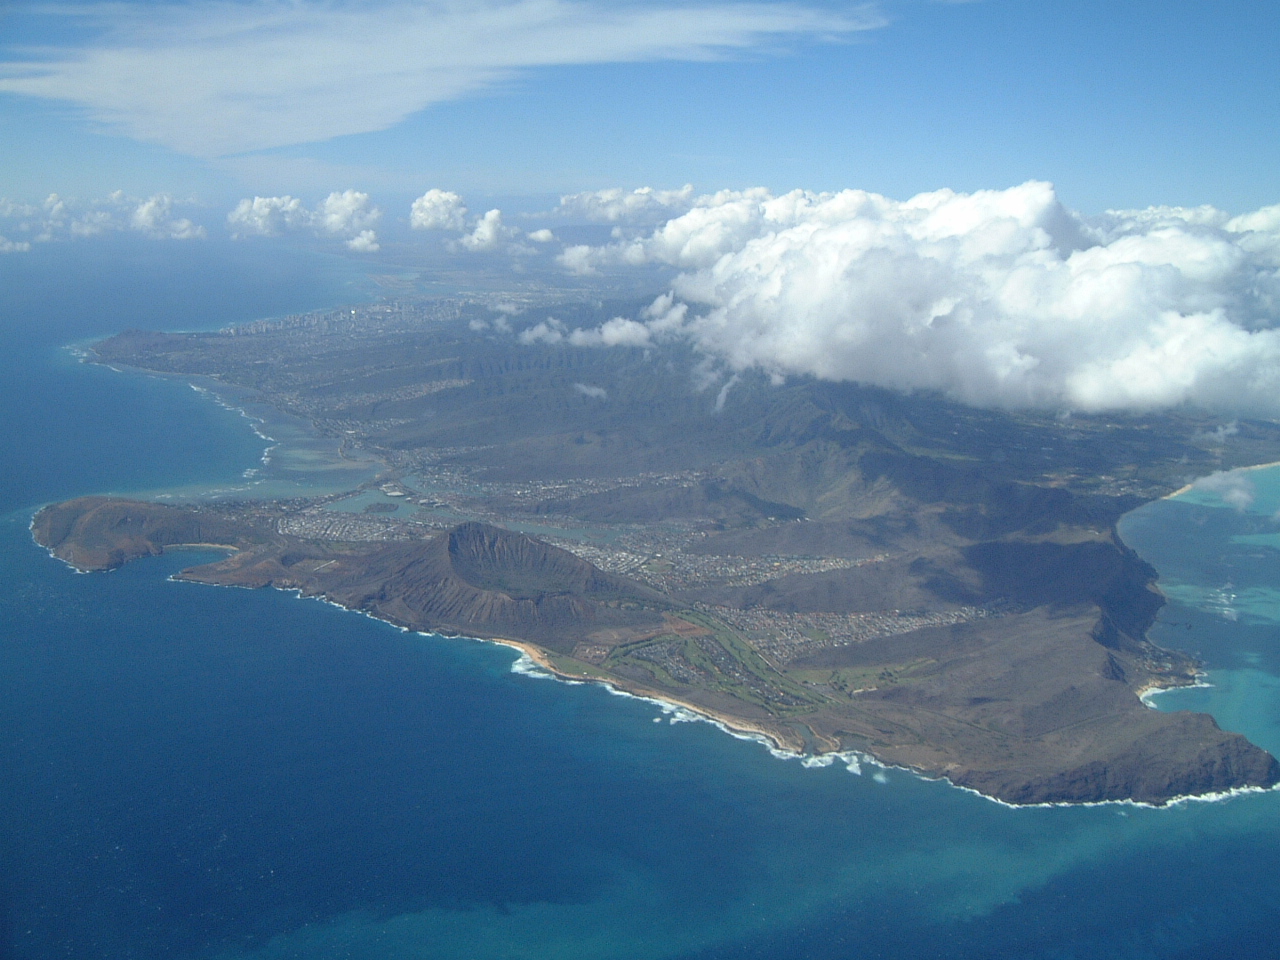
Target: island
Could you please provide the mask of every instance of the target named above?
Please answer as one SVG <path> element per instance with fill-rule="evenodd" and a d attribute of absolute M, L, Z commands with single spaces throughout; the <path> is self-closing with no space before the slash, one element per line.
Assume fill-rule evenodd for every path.
<path fill-rule="evenodd" d="M 180 578 L 203 583 L 296 590 L 413 630 L 491 639 L 520 647 L 548 671 L 684 706 L 796 755 L 858 754 L 1015 804 L 1132 801 L 1150 804 L 1278 784 L 1280 767 L 1272 756 L 1203 714 L 1150 710 L 1144 692 L 1196 682 L 1199 664 L 1146 638 L 1162 602 L 1154 570 L 1120 541 L 1115 524 L 1124 513 L 1214 469 L 1280 460 L 1280 425 L 1265 421 L 1221 422 L 1201 413 L 1111 417 L 975 410 L 944 399 L 799 378 L 781 384 L 747 373 L 716 381 L 688 347 L 602 349 L 521 337 L 502 311 L 479 299 L 385 304 L 267 321 L 210 333 L 127 332 L 95 346 L 94 359 L 238 392 L 302 420 L 344 453 L 376 458 L 381 472 L 361 489 L 315 497 L 219 499 L 170 504 L 91 496 L 45 507 L 32 522 L 33 537 L 53 554 L 80 570 L 109 570 L 140 557 L 192 545 L 225 547 L 225 557 L 183 570 Z M 524 330 L 555 313 L 561 325 L 624 311 L 629 304 L 561 303 L 525 306 Z"/>

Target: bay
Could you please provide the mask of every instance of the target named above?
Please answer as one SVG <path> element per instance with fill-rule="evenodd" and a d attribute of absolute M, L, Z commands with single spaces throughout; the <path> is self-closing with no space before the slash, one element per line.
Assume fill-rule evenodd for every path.
<path fill-rule="evenodd" d="M 702 723 L 682 722 L 650 703 L 512 672 L 513 652 L 477 642 L 420 636 L 285 593 L 208 588 L 166 579 L 199 556 L 172 553 L 106 575 L 78 576 L 31 544 L 26 525 L 39 502 L 85 493 L 210 488 L 241 482 L 264 448 L 243 418 L 176 382 L 79 365 L 62 345 L 130 326 L 192 328 L 362 299 L 369 288 L 349 265 L 306 253 L 267 266 L 233 246 L 190 252 L 137 244 L 95 263 L 52 249 L 38 261 L 1 261 L 3 341 L 0 400 L 6 454 L 0 554 L 0 957 L 170 958 L 1179 957 L 1268 955 L 1280 913 L 1280 794 L 1154 810 L 1136 807 L 1013 809 L 898 770 L 808 769 Z M 1268 592 L 1280 586 L 1280 550 L 1240 538 L 1275 534 L 1264 506 L 1280 472 L 1254 471 L 1259 511 L 1242 513 L 1221 502 L 1160 501 L 1125 518 L 1123 536 L 1158 568 L 1171 599 L 1152 635 L 1205 657 L 1212 687 L 1159 695 L 1159 707 L 1204 709 L 1272 751 L 1280 750 L 1280 636 Z"/>

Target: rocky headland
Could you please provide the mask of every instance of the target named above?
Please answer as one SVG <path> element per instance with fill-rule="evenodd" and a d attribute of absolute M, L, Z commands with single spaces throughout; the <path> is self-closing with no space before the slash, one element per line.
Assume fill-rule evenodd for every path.
<path fill-rule="evenodd" d="M 855 751 L 1016 804 L 1128 800 L 1161 805 L 1172 799 L 1275 785 L 1280 779 L 1277 761 L 1239 735 L 1221 731 L 1209 715 L 1152 711 L 1138 700 L 1143 689 L 1193 682 L 1195 663 L 1147 643 L 1143 635 L 1161 601 L 1151 587 L 1152 569 L 1112 541 L 969 551 L 967 568 L 952 567 L 947 577 L 1006 598 L 1006 608 L 979 616 L 943 617 L 939 624 L 906 620 L 899 629 L 850 643 L 822 643 L 789 659 L 733 624 L 729 610 L 600 569 L 569 551 L 493 525 L 473 522 L 386 541 L 310 540 L 280 532 L 284 515 L 266 507 L 183 507 L 92 496 L 44 508 L 32 521 L 33 536 L 54 555 L 83 571 L 105 570 L 176 547 L 222 545 L 235 551 L 222 560 L 185 569 L 179 578 L 208 584 L 291 589 L 415 630 L 516 641 L 562 677 L 604 681 L 637 694 L 675 701 L 797 752 Z M 912 562 L 895 589 L 920 591 L 942 568 Z"/>

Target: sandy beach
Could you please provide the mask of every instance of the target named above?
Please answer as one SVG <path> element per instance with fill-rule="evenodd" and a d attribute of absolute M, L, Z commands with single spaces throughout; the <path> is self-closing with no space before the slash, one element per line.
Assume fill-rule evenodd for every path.
<path fill-rule="evenodd" d="M 710 710 L 703 706 L 680 700 L 642 685 L 627 683 L 615 678 L 606 678 L 583 674 L 574 674 L 557 667 L 542 648 L 526 642 L 504 638 L 475 638 L 519 650 L 537 665 L 557 679 L 579 683 L 596 683 L 626 695 L 687 711 L 705 719 L 734 735 L 765 741 L 776 752 L 800 757 L 805 754 L 805 744 L 798 738 L 785 738 L 781 731 L 737 717 Z"/>
<path fill-rule="evenodd" d="M 1261 470 L 1273 467 L 1280 467 L 1280 461 L 1275 461 L 1236 468 L 1220 472 L 1241 472 Z M 1201 477 L 1188 483 L 1171 493 L 1159 499 L 1173 499 L 1189 491 L 1205 478 Z"/>

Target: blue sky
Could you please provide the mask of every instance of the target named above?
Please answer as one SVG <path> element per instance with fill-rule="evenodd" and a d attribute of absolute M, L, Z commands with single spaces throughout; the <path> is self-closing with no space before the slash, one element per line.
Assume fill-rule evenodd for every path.
<path fill-rule="evenodd" d="M 73 4 L 12 1 L 0 11 L 0 256 L 43 256 L 39 251 L 114 241 L 219 244 L 299 245 L 355 259 L 373 271 L 568 288 L 620 280 L 656 296 L 649 307 L 590 328 L 493 322 L 502 335 L 591 349 L 687 340 L 727 379 L 749 369 L 942 392 L 978 406 L 1141 411 L 1191 404 L 1233 415 L 1280 415 L 1280 12 L 1273 2 L 831 0 L 90 0 Z"/>
<path fill-rule="evenodd" d="M 315 198 L 353 187 L 390 202 L 435 186 L 478 196 L 542 195 L 624 185 L 833 190 L 855 186 L 903 199 L 923 190 L 1001 188 L 1036 179 L 1054 182 L 1064 203 L 1087 214 L 1115 207 L 1212 204 L 1237 213 L 1280 201 L 1280 10 L 1262 2 L 1073 2 L 889 0 L 876 4 L 813 2 L 672 4 L 603 0 L 275 3 L 249 1 L 208 3 L 6 4 L 0 22 L 0 196 L 33 200 L 54 191 L 82 197 L 163 192 L 216 205 L 257 193 Z"/>

